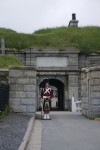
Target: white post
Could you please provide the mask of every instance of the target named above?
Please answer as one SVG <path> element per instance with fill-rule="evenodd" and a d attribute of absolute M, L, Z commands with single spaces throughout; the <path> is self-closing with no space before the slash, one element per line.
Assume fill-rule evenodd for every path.
<path fill-rule="evenodd" d="M 76 112 L 76 104 L 74 99 L 74 95 L 73 93 L 72 100 L 72 105 L 71 110 L 72 108 L 72 112 Z"/>
<path fill-rule="evenodd" d="M 4 37 L 1 37 L 1 45 L 2 55 L 5 55 L 5 44 Z"/>

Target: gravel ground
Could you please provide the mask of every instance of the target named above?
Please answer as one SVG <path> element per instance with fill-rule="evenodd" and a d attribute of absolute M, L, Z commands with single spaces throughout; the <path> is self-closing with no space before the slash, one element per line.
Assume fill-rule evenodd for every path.
<path fill-rule="evenodd" d="M 18 149 L 25 134 L 26 130 L 28 126 L 28 124 L 30 120 L 31 116 L 27 116 L 23 114 L 21 114 L 9 113 L 1 123 L 0 121 L 0 150 L 18 150 Z"/>

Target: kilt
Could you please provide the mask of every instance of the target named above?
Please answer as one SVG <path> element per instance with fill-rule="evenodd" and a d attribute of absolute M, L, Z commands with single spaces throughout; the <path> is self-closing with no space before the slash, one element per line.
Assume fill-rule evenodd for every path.
<path fill-rule="evenodd" d="M 51 100 L 47 98 L 44 99 L 43 107 L 43 111 L 50 111 L 51 109 Z"/>

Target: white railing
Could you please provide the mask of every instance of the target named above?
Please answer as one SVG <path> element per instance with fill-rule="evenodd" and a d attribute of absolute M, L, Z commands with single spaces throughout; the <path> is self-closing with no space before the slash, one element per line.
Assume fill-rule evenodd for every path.
<path fill-rule="evenodd" d="M 71 111 L 74 112 L 81 112 L 82 110 L 81 105 L 81 101 L 75 101 L 74 96 L 72 96 Z"/>

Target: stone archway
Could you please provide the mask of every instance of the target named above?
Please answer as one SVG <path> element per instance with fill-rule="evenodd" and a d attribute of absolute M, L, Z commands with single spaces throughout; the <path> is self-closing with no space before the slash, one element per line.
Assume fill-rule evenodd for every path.
<path fill-rule="evenodd" d="M 44 86 L 45 81 L 48 80 L 50 85 L 50 86 L 55 87 L 57 90 L 57 107 L 54 108 L 56 109 L 52 108 L 54 110 L 64 110 L 64 86 L 63 82 L 57 79 L 51 78 L 47 79 L 43 79 L 43 80 L 39 85 L 39 89 L 43 88 Z"/>

